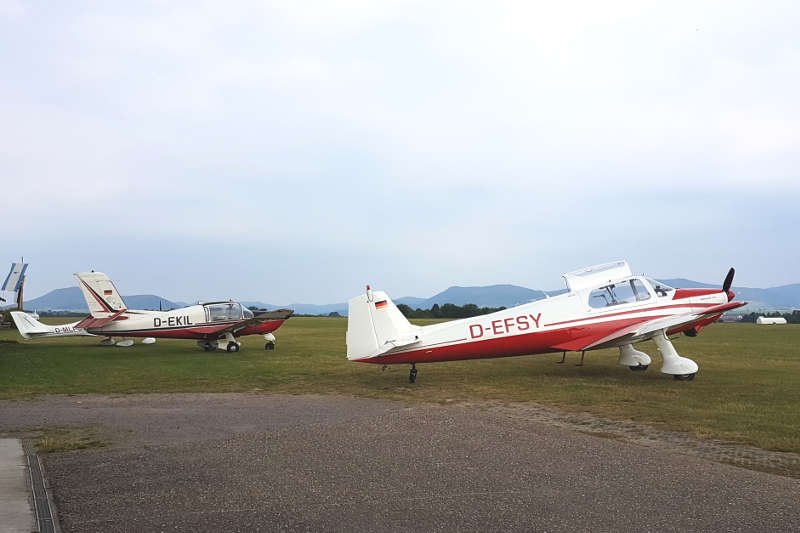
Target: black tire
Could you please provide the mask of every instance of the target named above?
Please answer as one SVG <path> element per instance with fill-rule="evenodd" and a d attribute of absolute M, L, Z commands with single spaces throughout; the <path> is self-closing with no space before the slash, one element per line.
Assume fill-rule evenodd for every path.
<path fill-rule="evenodd" d="M 265 344 L 265 350 L 274 350 L 275 348 L 275 343 L 270 341 Z"/>
<path fill-rule="evenodd" d="M 680 381 L 692 381 L 697 373 L 692 373 L 690 374 L 678 375 L 674 375 L 674 379 Z"/>
<path fill-rule="evenodd" d="M 629 366 L 630 370 L 633 371 L 646 371 L 649 367 L 649 365 L 645 365 L 639 364 L 640 365 L 633 366 Z"/>
<path fill-rule="evenodd" d="M 239 350 L 239 346 L 236 342 L 232 341 L 230 341 L 227 346 L 226 349 L 227 352 L 238 352 Z"/>
<path fill-rule="evenodd" d="M 411 383 L 415 383 L 417 375 L 417 370 L 416 368 L 412 368 L 409 375 L 409 382 Z"/>

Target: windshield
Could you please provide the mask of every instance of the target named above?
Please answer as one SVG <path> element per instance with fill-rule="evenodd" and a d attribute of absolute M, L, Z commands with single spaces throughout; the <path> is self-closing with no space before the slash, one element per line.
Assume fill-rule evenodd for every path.
<path fill-rule="evenodd" d="M 242 318 L 242 308 L 240 304 L 235 302 L 231 302 L 225 303 L 206 305 L 207 318 L 209 322 L 234 319 L 238 320 Z"/>
<path fill-rule="evenodd" d="M 649 283 L 658 297 L 664 297 L 668 296 L 671 292 L 675 290 L 674 288 L 667 285 L 663 283 L 653 279 L 647 278 L 648 283 Z"/>
<path fill-rule="evenodd" d="M 648 300 L 651 296 L 643 282 L 639 278 L 634 278 L 593 290 L 590 294 L 589 299 L 589 305 L 594 308 L 598 308 L 637 302 Z"/>

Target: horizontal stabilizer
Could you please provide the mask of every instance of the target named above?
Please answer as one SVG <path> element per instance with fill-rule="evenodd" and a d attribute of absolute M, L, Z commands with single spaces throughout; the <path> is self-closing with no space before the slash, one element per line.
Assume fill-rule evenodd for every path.
<path fill-rule="evenodd" d="M 119 316 L 126 311 L 124 309 L 109 316 L 102 317 L 98 318 L 91 316 L 84 319 L 77 323 L 75 327 L 87 329 L 92 328 L 98 328 L 121 318 L 127 318 Z"/>

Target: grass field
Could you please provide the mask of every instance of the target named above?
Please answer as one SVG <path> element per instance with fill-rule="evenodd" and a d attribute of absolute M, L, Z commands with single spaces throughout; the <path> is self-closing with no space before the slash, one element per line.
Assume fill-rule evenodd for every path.
<path fill-rule="evenodd" d="M 655 359 L 648 372 L 633 372 L 617 364 L 618 350 L 588 352 L 585 367 L 573 366 L 580 354 L 568 354 L 567 365 L 556 365 L 561 354 L 419 365 L 418 382 L 408 384 L 408 365 L 391 367 L 384 373 L 378 365 L 351 363 L 345 359 L 346 319 L 293 317 L 277 332 L 277 350 L 264 351 L 262 337 L 244 337 L 240 353 L 202 352 L 193 341 L 159 340 L 156 345 L 126 348 L 98 346 L 98 338 L 70 338 L 23 342 L 14 331 L 0 330 L 0 399 L 21 399 L 43 394 L 259 391 L 274 393 L 333 393 L 411 401 L 446 402 L 493 400 L 504 402 L 533 402 L 620 419 L 632 420 L 664 429 L 685 430 L 697 436 L 751 444 L 767 449 L 800 452 L 800 326 L 759 326 L 748 324 L 713 324 L 695 339 L 680 337 L 673 342 L 680 353 L 695 360 L 701 368 L 694 382 L 678 382 L 659 372 L 660 358 L 652 342 L 637 345 Z"/>

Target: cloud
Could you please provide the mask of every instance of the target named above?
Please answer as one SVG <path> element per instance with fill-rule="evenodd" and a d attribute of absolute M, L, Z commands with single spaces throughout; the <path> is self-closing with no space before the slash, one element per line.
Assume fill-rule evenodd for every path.
<path fill-rule="evenodd" d="M 276 261 L 276 253 L 292 267 L 270 267 L 273 276 L 286 276 L 283 300 L 302 295 L 288 290 L 303 265 L 337 264 L 304 285 L 307 299 L 324 302 L 373 273 L 401 293 L 425 295 L 450 283 L 516 282 L 545 287 L 562 272 L 590 263 L 635 256 L 651 267 L 676 269 L 708 248 L 716 254 L 740 253 L 747 261 L 761 242 L 744 230 L 751 224 L 790 239 L 787 228 L 797 221 L 781 202 L 800 193 L 797 171 L 800 151 L 800 73 L 794 4 L 699 2 L 426 3 L 422 2 L 213 3 L 180 2 L 136 4 L 77 4 L 47 8 L 10 2 L 0 4 L 0 55 L 9 72 L 0 82 L 0 120 L 12 126 L 0 130 L 0 171 L 13 182 L 16 199 L 3 210 L 6 218 L 27 220 L 22 236 L 7 245 L 21 248 L 52 239 L 53 229 L 86 243 L 116 243 L 99 251 L 88 245 L 69 255 L 78 263 L 96 263 L 98 255 L 113 255 L 117 270 L 142 268 L 136 247 L 164 256 L 165 264 L 204 262 L 174 297 L 185 299 L 231 255 L 260 266 Z M 790 282 L 791 275 L 753 263 L 750 270 L 764 272 L 762 281 Z M 793 252 L 773 248 L 765 261 L 786 265 Z M 701 272 L 716 275 L 717 261 L 703 256 Z M 42 245 L 40 261 L 59 266 L 53 251 Z M 738 245 L 721 224 L 750 240 Z M 744 214 L 732 218 L 731 205 Z"/>

